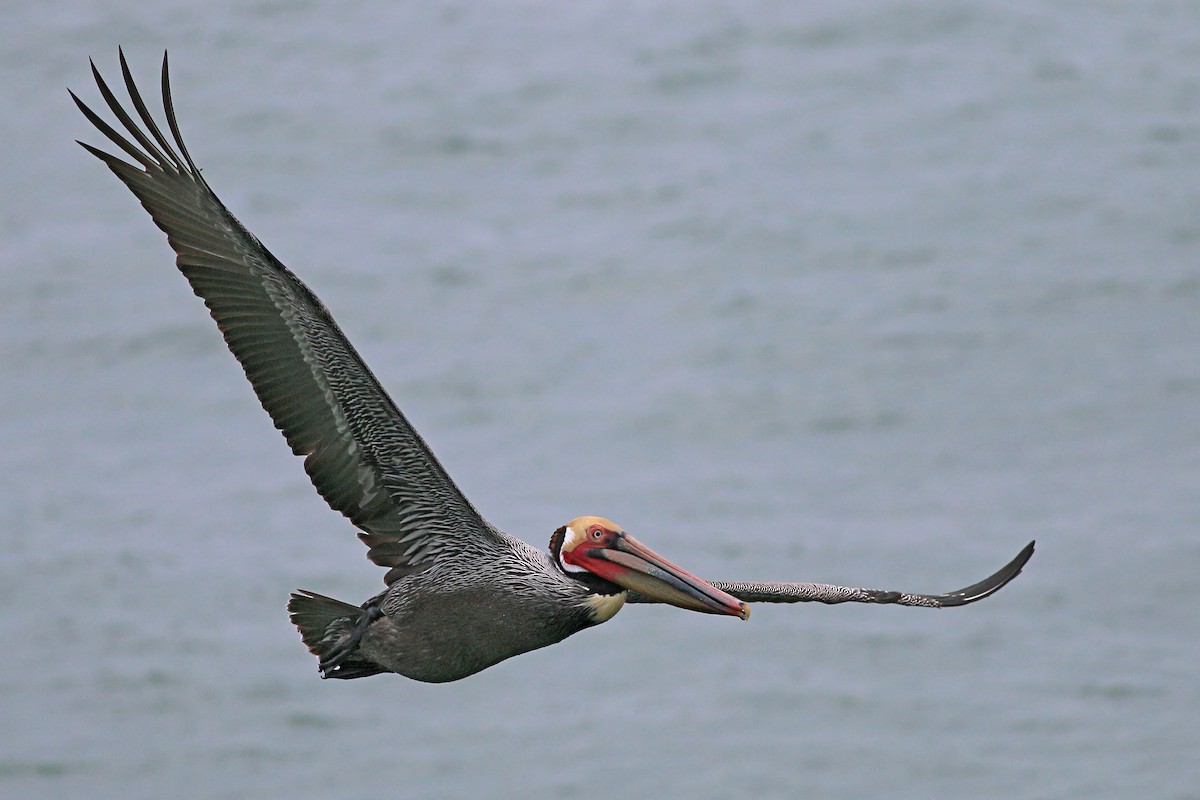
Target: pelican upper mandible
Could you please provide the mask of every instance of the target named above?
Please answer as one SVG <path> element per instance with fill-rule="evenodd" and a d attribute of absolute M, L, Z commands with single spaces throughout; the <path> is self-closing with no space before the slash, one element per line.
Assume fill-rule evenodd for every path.
<path fill-rule="evenodd" d="M 703 580 L 652 551 L 610 519 L 582 516 L 554 530 L 548 551 L 539 550 L 489 524 L 461 492 L 341 332 L 323 303 L 226 209 L 205 181 L 183 142 L 172 104 L 165 53 L 162 64 L 162 101 L 170 140 L 153 119 L 120 52 L 121 74 L 140 125 L 118 101 L 93 64 L 91 69 L 102 97 L 128 136 L 119 132 L 71 93 L 76 104 L 91 123 L 136 164 L 79 142 L 104 162 L 141 202 L 177 254 L 176 265 L 205 304 L 264 407 L 326 502 L 353 522 L 372 562 L 387 568 L 384 591 L 358 606 L 301 590 L 291 595 L 290 616 L 326 678 L 357 678 L 390 671 L 429 683 L 458 680 L 515 655 L 549 645 L 611 618 L 628 602 L 668 603 L 691 611 L 749 618 L 748 602 L 861 602 L 933 607 L 961 606 L 989 596 L 1014 578 L 1033 554 L 1033 541 L 1000 571 L 971 587 L 938 596 L 805 583 L 740 583 Z"/>

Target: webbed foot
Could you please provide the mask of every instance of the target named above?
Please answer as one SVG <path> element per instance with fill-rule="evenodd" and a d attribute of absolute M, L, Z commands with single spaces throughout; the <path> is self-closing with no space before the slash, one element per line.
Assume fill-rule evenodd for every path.
<path fill-rule="evenodd" d="M 319 663 L 319 670 L 323 678 L 338 677 L 335 673 L 341 666 L 357 649 L 368 627 L 374 622 L 384 616 L 379 606 L 373 604 L 364 609 L 351 631 L 324 653 Z"/>

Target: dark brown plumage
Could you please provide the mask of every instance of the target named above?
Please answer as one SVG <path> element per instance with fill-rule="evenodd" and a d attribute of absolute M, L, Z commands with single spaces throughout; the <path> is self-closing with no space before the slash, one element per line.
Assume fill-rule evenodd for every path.
<path fill-rule="evenodd" d="M 171 98 L 166 55 L 162 67 L 162 98 L 170 140 L 159 128 L 138 91 L 122 52 L 119 65 L 137 120 L 122 107 L 93 64 L 92 71 L 102 97 L 126 134 L 119 133 L 71 93 L 85 117 L 136 164 L 79 143 L 106 164 L 142 203 L 177 254 L 176 265 L 206 306 L 261 402 L 325 501 L 355 524 L 373 562 L 387 569 L 384 591 L 359 607 L 309 592 L 295 592 L 288 607 L 306 645 L 320 659 L 324 677 L 355 678 L 389 671 L 432 683 L 459 679 L 514 655 L 554 643 L 578 631 L 611 618 L 625 602 L 668 602 L 691 610 L 747 617 L 745 602 L 863 602 L 938 607 L 964 605 L 992 594 L 1018 574 L 1033 552 L 1033 542 L 999 572 L 972 587 L 944 595 L 921 595 L 802 583 L 707 583 L 650 551 L 609 520 L 583 516 L 556 531 L 548 554 L 491 526 L 467 500 L 346 339 L 321 301 L 235 218 L 210 189 L 183 143 Z"/>

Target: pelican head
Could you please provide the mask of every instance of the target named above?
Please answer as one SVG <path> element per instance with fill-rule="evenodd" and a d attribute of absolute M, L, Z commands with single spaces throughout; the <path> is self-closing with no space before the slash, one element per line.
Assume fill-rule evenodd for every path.
<path fill-rule="evenodd" d="M 588 573 L 656 601 L 699 612 L 737 616 L 746 620 L 751 612 L 746 604 L 657 554 L 630 536 L 616 523 L 601 517 L 586 516 L 575 519 L 556 532 L 551 542 L 551 549 L 561 568 L 568 574 Z"/>

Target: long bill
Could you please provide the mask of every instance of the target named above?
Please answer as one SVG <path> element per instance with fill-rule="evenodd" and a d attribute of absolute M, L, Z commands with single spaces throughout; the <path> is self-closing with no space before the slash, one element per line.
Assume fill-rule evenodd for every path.
<path fill-rule="evenodd" d="M 623 532 L 609 547 L 587 549 L 585 555 L 590 562 L 589 570 L 629 590 L 634 591 L 652 600 L 699 612 L 737 616 L 744 620 L 749 618 L 750 610 L 748 605 L 659 555 Z"/>

